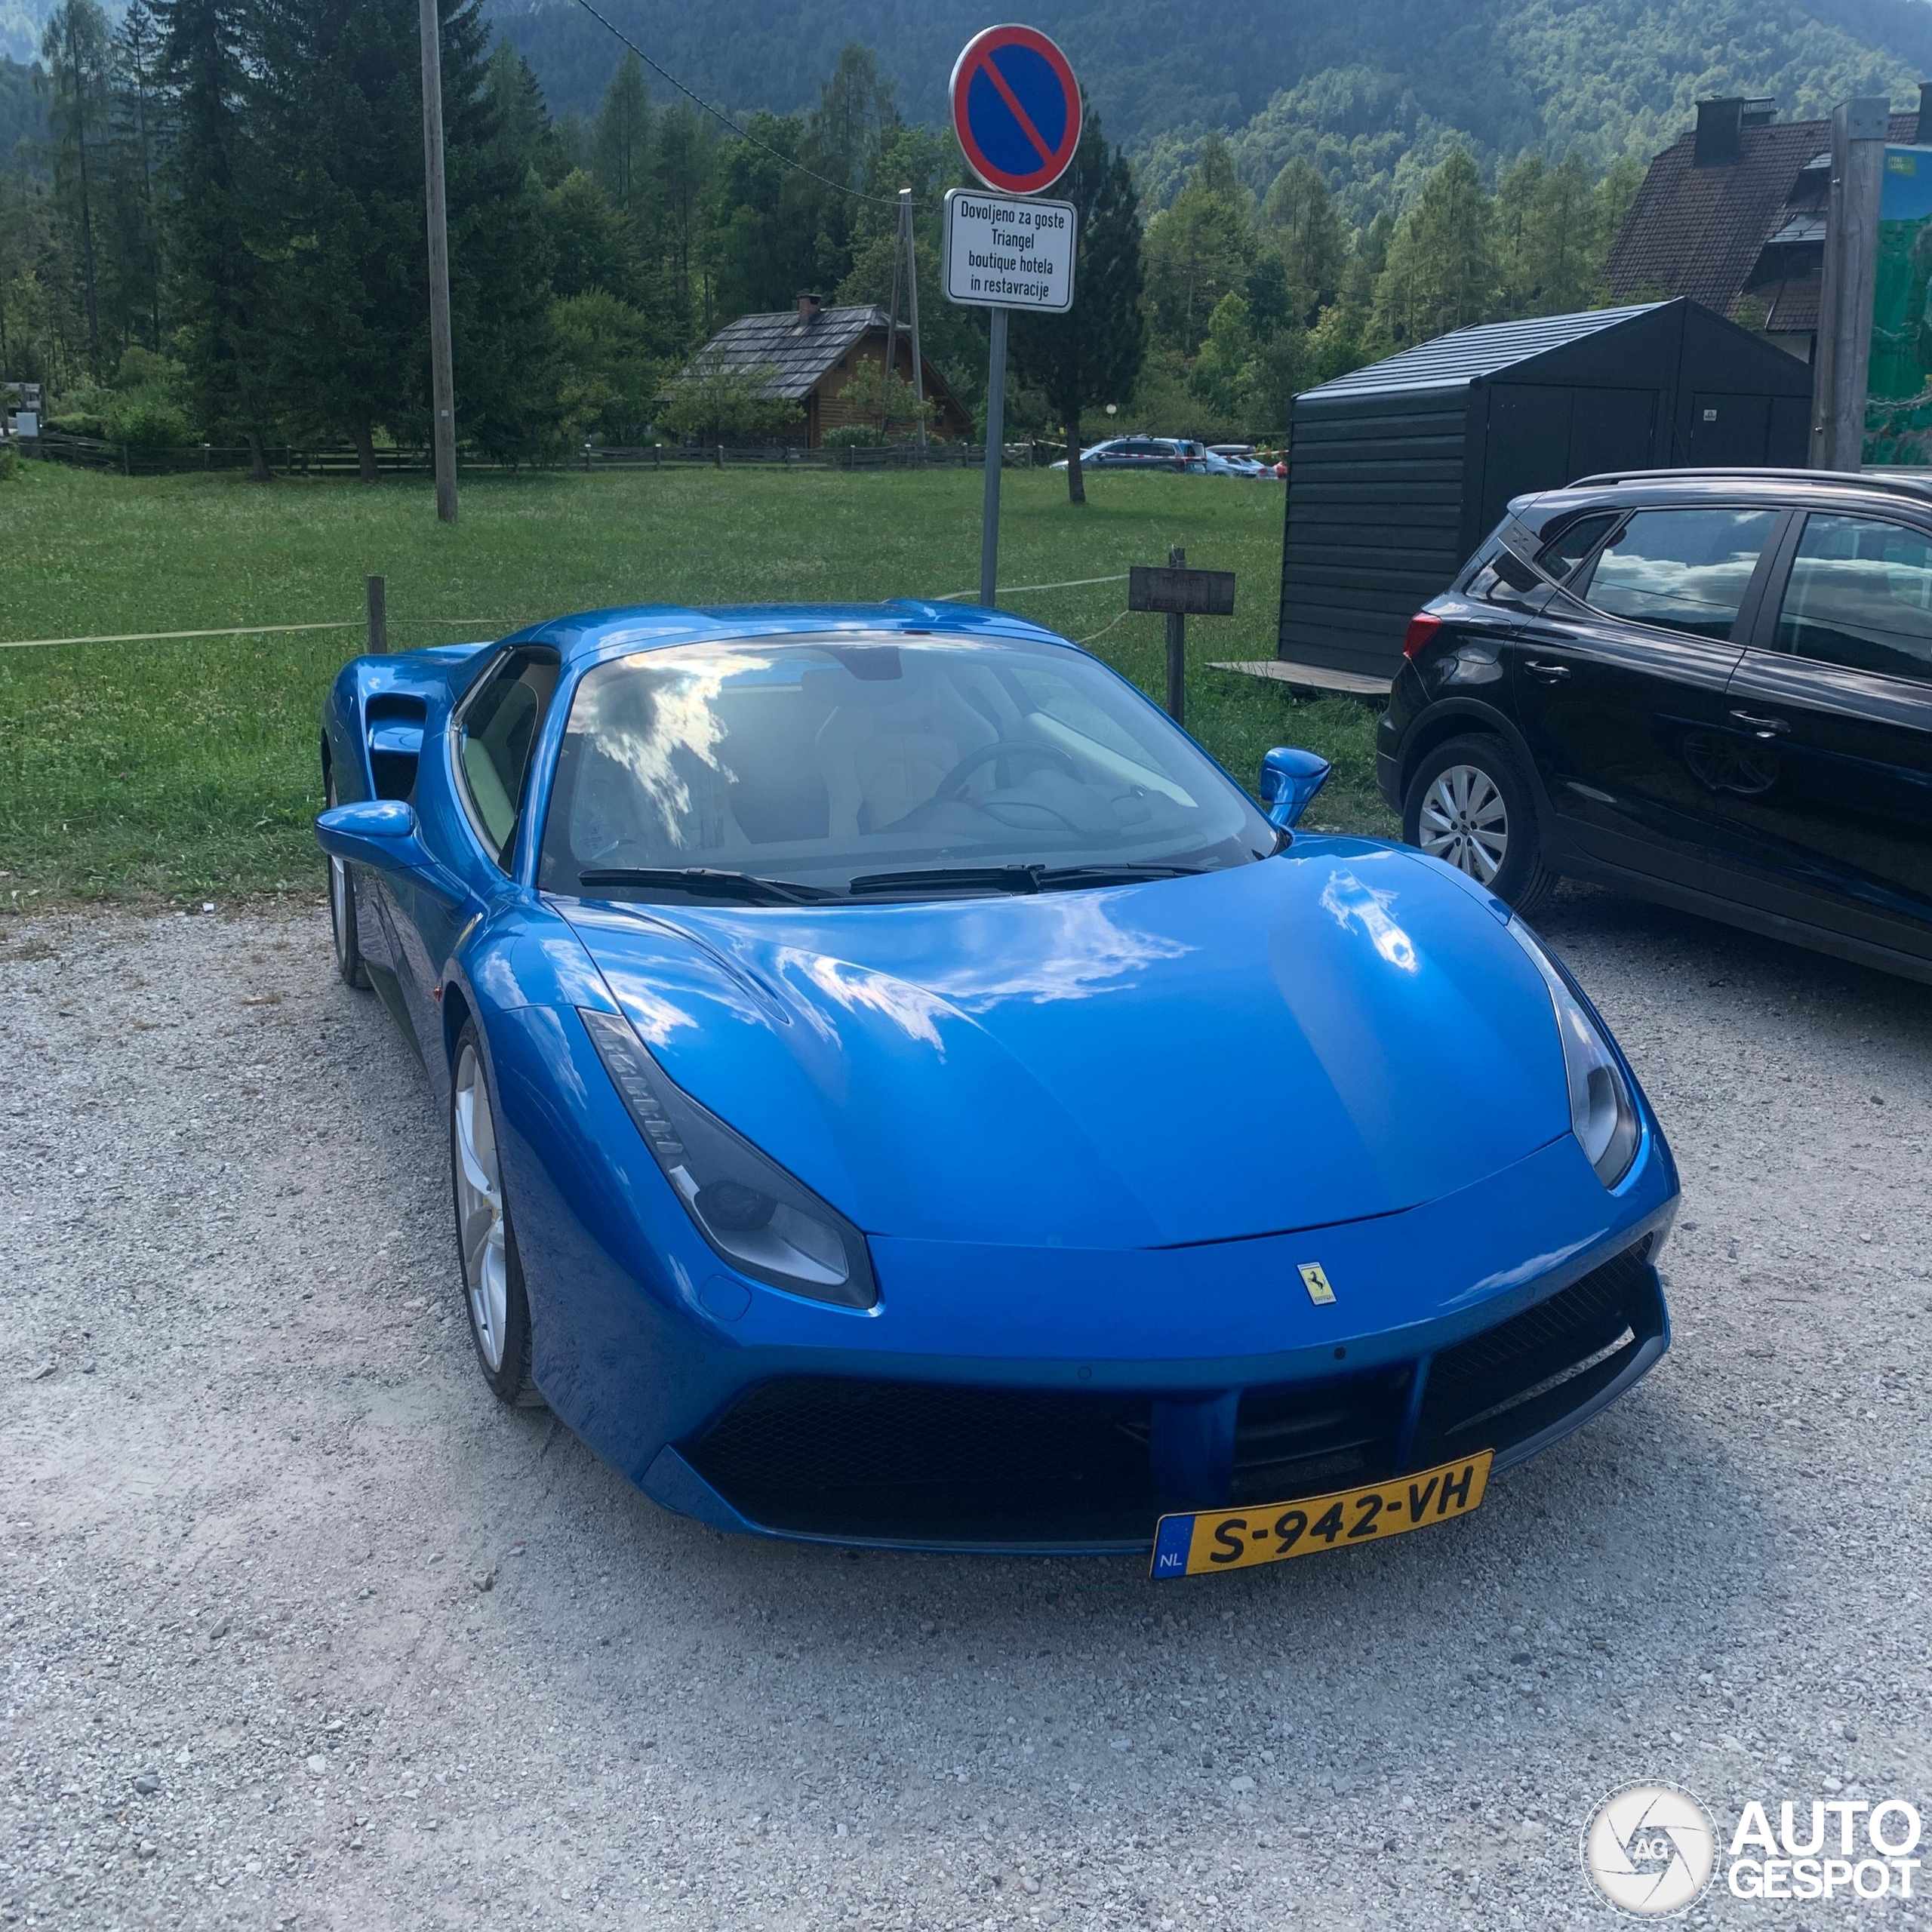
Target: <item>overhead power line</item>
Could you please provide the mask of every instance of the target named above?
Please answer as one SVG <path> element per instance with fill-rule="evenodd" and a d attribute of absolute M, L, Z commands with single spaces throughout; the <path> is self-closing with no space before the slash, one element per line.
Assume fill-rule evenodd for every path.
<path fill-rule="evenodd" d="M 737 137 L 789 168 L 836 191 L 860 201 L 880 206 L 897 206 L 896 198 L 872 195 L 821 174 L 752 135 L 719 109 L 703 99 L 631 39 L 589 0 L 578 0 L 578 4 L 616 37 L 653 71 Z"/>

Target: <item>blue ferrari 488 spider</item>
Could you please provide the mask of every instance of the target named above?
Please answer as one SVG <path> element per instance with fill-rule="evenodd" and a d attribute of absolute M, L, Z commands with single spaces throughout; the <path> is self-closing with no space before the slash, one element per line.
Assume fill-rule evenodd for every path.
<path fill-rule="evenodd" d="M 660 1503 L 721 1528 L 855 1545 L 1151 1553 L 1156 1577 L 1211 1572 L 1382 1537 L 1467 1513 L 1495 1471 L 1546 1447 L 1632 1386 L 1668 1345 L 1657 1259 L 1678 1199 L 1672 1159 L 1629 1066 L 1579 988 L 1509 908 L 1451 867 L 1397 844 L 1292 829 L 1327 768 L 1306 752 L 1271 752 L 1260 774 L 1265 811 L 1140 693 L 1077 647 L 1005 614 L 900 602 L 881 607 L 611 610 L 546 623 L 498 642 L 355 660 L 325 705 L 324 846 L 340 973 L 381 995 L 446 1107 L 463 1297 L 483 1377 L 505 1403 L 543 1403 Z"/>

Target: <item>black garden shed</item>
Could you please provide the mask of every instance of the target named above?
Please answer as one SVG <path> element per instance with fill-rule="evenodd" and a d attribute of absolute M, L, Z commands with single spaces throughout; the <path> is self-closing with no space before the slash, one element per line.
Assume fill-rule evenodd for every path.
<path fill-rule="evenodd" d="M 1300 394 L 1293 405 L 1278 657 L 1290 663 L 1383 681 L 1394 675 L 1408 617 L 1447 585 L 1513 497 L 1606 470 L 1684 466 L 1805 465 L 1812 381 L 1809 366 L 1699 304 L 1683 300 L 1463 328 Z"/>

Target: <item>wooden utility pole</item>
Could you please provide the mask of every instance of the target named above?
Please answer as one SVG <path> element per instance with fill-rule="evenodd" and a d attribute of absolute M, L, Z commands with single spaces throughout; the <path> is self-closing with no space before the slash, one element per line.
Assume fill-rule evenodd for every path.
<path fill-rule="evenodd" d="M 891 401 L 891 381 L 897 374 L 897 354 L 899 344 L 899 299 L 905 239 L 905 211 L 903 202 L 898 211 L 898 228 L 895 235 L 887 337 L 883 364 L 885 380 L 881 383 L 881 436 L 889 437 Z"/>
<path fill-rule="evenodd" d="M 457 510 L 442 106 L 440 66 L 439 0 L 419 0 L 432 359 L 434 463 L 437 512 L 440 521 L 456 522 Z"/>
<path fill-rule="evenodd" d="M 1816 359 L 1809 461 L 1814 469 L 1856 472 L 1861 466 L 1885 146 L 1889 131 L 1889 100 L 1881 97 L 1863 97 L 1839 104 L 1832 114 L 1829 194 Z"/>

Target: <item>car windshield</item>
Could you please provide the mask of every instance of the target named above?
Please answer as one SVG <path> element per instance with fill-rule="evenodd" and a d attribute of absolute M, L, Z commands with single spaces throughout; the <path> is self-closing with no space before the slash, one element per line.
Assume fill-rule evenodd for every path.
<path fill-rule="evenodd" d="M 593 667 L 577 685 L 565 731 L 543 835 L 538 884 L 561 894 L 659 898 L 777 879 L 819 893 L 904 895 L 1014 889 L 1014 868 L 1032 869 L 1021 889 L 1078 883 L 1078 868 L 1122 876 L 1244 864 L 1275 850 L 1274 829 L 1241 789 L 1134 688 L 1076 648 L 1018 640 L 856 636 L 706 643 L 638 652 Z M 909 882 L 906 873 L 955 874 Z"/>

